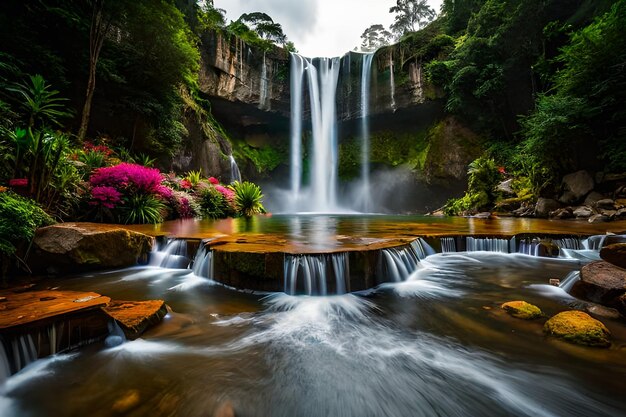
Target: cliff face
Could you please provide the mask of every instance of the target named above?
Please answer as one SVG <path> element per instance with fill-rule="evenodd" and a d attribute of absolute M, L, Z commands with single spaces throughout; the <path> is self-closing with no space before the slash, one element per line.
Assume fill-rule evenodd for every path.
<path fill-rule="evenodd" d="M 412 178 L 407 184 L 416 183 L 422 196 L 430 193 L 428 186 L 438 194 L 427 203 L 430 209 L 465 187 L 465 167 L 475 156 L 475 148 L 479 143 L 478 137 L 455 120 L 446 116 L 443 106 L 443 92 L 428 82 L 421 62 L 399 44 L 377 50 L 372 60 L 369 102 L 370 133 L 375 143 L 392 151 L 394 162 L 384 155 L 388 153 L 383 149 L 375 149 L 380 161 L 371 160 L 373 169 L 385 171 L 401 165 L 413 173 Z M 201 95 L 210 101 L 212 114 L 220 123 L 233 141 L 233 146 L 222 136 L 208 138 L 191 118 L 186 121 L 192 143 L 178 159 L 176 165 L 223 171 L 222 178 L 227 176 L 227 155 L 244 143 L 247 149 L 278 148 L 289 149 L 290 85 L 290 58 L 288 53 L 280 47 L 265 51 L 247 45 L 235 37 L 228 38 L 218 33 L 208 33 L 202 39 L 200 86 Z M 339 142 L 360 146 L 361 85 L 363 54 L 351 52 L 342 57 L 336 98 Z M 270 183 L 278 182 L 288 170 L 286 157 L 276 170 L 269 174 Z M 246 178 L 260 179 L 253 164 L 238 161 Z M 303 98 L 305 138 L 308 130 L 309 96 L 305 85 Z M 415 137 L 415 141 L 404 139 L 400 137 Z M 414 209 L 426 208 L 425 202 Z M 402 153 L 412 156 L 402 160 Z M 200 156 L 209 153 L 221 156 Z"/>

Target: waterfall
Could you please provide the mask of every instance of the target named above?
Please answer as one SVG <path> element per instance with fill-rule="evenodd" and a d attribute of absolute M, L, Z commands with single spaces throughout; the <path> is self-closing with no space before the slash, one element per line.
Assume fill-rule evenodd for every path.
<path fill-rule="evenodd" d="M 589 237 L 581 242 L 582 246 L 586 249 L 591 250 L 597 250 L 599 251 L 602 247 L 606 238 L 606 235 L 595 235 Z"/>
<path fill-rule="evenodd" d="M 389 277 L 391 281 L 396 282 L 405 281 L 417 268 L 421 259 L 435 252 L 426 242 L 421 239 L 413 240 L 408 246 L 393 248 L 382 249 L 379 265 L 379 272 L 382 277 Z"/>
<path fill-rule="evenodd" d="M 168 240 L 163 249 L 157 247 L 153 252 L 151 252 L 149 265 L 167 268 L 185 269 L 188 268 L 190 261 L 187 254 L 187 241 L 184 239 L 168 239 Z"/>
<path fill-rule="evenodd" d="M 11 369 L 9 359 L 1 336 L 0 338 L 0 385 L 7 378 L 11 375 Z"/>
<path fill-rule="evenodd" d="M 456 242 L 455 238 L 451 237 L 444 237 L 440 239 L 442 253 L 445 253 L 456 252 Z"/>
<path fill-rule="evenodd" d="M 232 183 L 238 181 L 236 182 L 241 182 L 241 174 L 237 164 L 232 154 L 230 156 L 229 154 L 230 166 L 230 182 Z"/>
<path fill-rule="evenodd" d="M 475 251 L 484 251 L 504 253 L 509 253 L 509 239 L 491 238 L 480 238 L 466 237 L 466 251 L 470 252 Z"/>
<path fill-rule="evenodd" d="M 206 243 L 204 240 L 200 245 L 200 246 L 194 258 L 192 269 L 193 273 L 197 276 L 202 277 L 209 279 L 213 279 L 214 275 L 214 265 L 213 258 L 214 254 L 212 250 L 206 248 Z"/>
<path fill-rule="evenodd" d="M 393 59 L 393 55 L 390 51 L 389 59 L 390 81 L 390 96 L 391 100 L 390 105 L 391 109 L 395 111 L 396 106 L 395 99 L 395 91 L 394 72 Z"/>
<path fill-rule="evenodd" d="M 364 54 L 362 62 L 361 83 L 361 124 L 362 146 L 361 176 L 362 186 L 361 194 L 362 208 L 364 212 L 369 212 L 371 208 L 370 181 L 370 169 L 369 164 L 370 152 L 369 123 L 368 119 L 369 111 L 370 87 L 370 81 L 371 67 L 374 54 Z"/>
<path fill-rule="evenodd" d="M 307 202 L 311 209 L 319 212 L 330 211 L 336 208 L 336 190 L 338 171 L 336 119 L 336 105 L 335 98 L 340 65 L 340 58 L 321 58 L 317 60 L 319 68 L 315 66 L 313 60 L 307 60 L 306 68 L 308 79 L 311 108 L 311 114 L 313 141 L 311 172 L 311 190 L 312 194 Z"/>
<path fill-rule="evenodd" d="M 38 356 L 34 342 L 30 334 L 24 334 L 14 338 L 11 341 L 11 345 L 13 361 L 13 365 L 15 368 L 15 372 L 17 372 L 36 360 Z"/>
<path fill-rule="evenodd" d="M 268 101 L 268 81 L 267 76 L 266 55 L 264 51 L 263 53 L 261 73 L 260 83 L 259 102 L 259 109 L 266 110 L 269 108 Z"/>
<path fill-rule="evenodd" d="M 348 278 L 349 280 L 349 262 L 347 253 L 338 253 L 334 254 L 319 254 L 285 255 L 284 268 L 284 289 L 285 293 L 292 295 L 299 293 L 303 293 L 307 295 L 320 295 L 324 296 L 330 293 L 337 294 L 343 294 L 349 291 Z M 333 283 L 332 279 L 334 276 L 334 288 L 328 288 L 329 284 Z"/>
<path fill-rule="evenodd" d="M 300 190 L 302 171 L 302 157 L 301 153 L 302 133 L 302 87 L 304 72 L 304 59 L 297 54 L 291 53 L 290 83 L 291 121 L 290 119 L 291 153 L 290 159 L 291 177 L 291 186 L 292 208 L 295 209 L 298 201 Z"/>

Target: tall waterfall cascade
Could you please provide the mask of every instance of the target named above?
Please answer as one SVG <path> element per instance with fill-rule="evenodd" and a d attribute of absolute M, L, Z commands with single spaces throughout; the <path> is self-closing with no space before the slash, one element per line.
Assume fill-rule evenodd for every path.
<path fill-rule="evenodd" d="M 236 182 L 241 182 L 242 179 L 240 171 L 235 159 L 234 160 L 233 154 L 229 155 L 230 167 L 230 181 L 231 183 Z"/>
<path fill-rule="evenodd" d="M 264 51 L 263 55 L 260 80 L 259 86 L 260 84 L 259 99 L 259 109 L 266 110 L 270 109 L 269 101 L 268 86 L 268 80 L 267 69 L 266 56 Z"/>
<path fill-rule="evenodd" d="M 393 56 L 390 52 L 389 59 L 390 83 L 390 105 L 391 109 L 395 111 L 396 107 L 395 96 L 395 86 L 394 73 Z"/>
<path fill-rule="evenodd" d="M 371 209 L 369 185 L 369 129 L 368 122 L 371 69 L 374 54 L 363 54 L 361 77 L 361 124 L 362 150 L 361 187 L 357 201 L 341 204 L 338 200 L 338 146 L 337 123 L 337 89 L 341 65 L 349 65 L 350 60 L 346 58 L 343 64 L 341 57 L 308 59 L 292 52 L 290 85 L 291 91 L 291 120 L 290 185 L 289 210 L 295 212 L 311 212 L 324 213 L 354 210 L 369 212 Z M 305 150 L 302 145 L 303 139 L 303 116 L 306 110 L 303 102 L 305 98 L 305 84 L 309 100 L 311 139 L 309 147 Z M 309 172 L 304 173 L 303 157 L 307 154 Z M 303 183 L 303 178 L 308 178 L 308 184 Z"/>

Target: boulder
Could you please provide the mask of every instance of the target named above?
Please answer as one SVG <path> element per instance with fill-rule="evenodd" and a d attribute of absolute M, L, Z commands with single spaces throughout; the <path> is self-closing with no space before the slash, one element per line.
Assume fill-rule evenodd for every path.
<path fill-rule="evenodd" d="M 555 200 L 546 198 L 539 198 L 536 204 L 534 213 L 536 217 L 547 218 L 551 212 L 556 210 L 560 207 L 560 203 Z"/>
<path fill-rule="evenodd" d="M 573 215 L 577 218 L 588 218 L 594 214 L 593 210 L 590 207 L 586 206 L 580 206 L 576 208 L 575 208 L 573 212 Z"/>
<path fill-rule="evenodd" d="M 620 208 L 615 214 L 615 219 L 626 219 L 626 208 Z"/>
<path fill-rule="evenodd" d="M 33 271 L 51 273 L 83 271 L 88 270 L 129 267 L 137 264 L 140 259 L 147 257 L 152 245 L 153 238 L 147 235 L 122 228 L 118 226 L 92 223 L 63 223 L 37 229 L 33 243 L 33 251 L 28 261 L 29 265 Z"/>
<path fill-rule="evenodd" d="M 544 331 L 547 335 L 559 338 L 571 343 L 588 346 L 599 347 L 607 347 L 611 344 L 609 340 L 610 333 L 603 323 L 593 318 L 586 313 L 581 311 L 565 311 L 554 316 L 547 321 L 544 326 Z"/>
<path fill-rule="evenodd" d="M 594 191 L 593 191 L 585 198 L 584 203 L 584 205 L 589 206 L 594 206 L 596 202 L 605 198 L 601 193 Z"/>
<path fill-rule="evenodd" d="M 619 198 L 614 201 L 616 209 L 617 208 L 622 208 L 626 207 L 626 199 L 622 198 Z"/>
<path fill-rule="evenodd" d="M 571 203 L 582 200 L 594 187 L 594 181 L 591 175 L 586 170 L 582 170 L 566 175 L 562 181 L 562 188 L 565 194 L 569 193 L 571 200 L 565 203 Z"/>
<path fill-rule="evenodd" d="M 161 322 L 167 313 L 167 306 L 163 300 L 135 301 L 116 301 L 111 302 L 105 307 L 102 308 L 105 313 L 115 320 L 123 331 L 127 339 L 135 339 L 145 332 L 148 328 Z"/>
<path fill-rule="evenodd" d="M 618 299 L 626 293 L 626 270 L 613 265 L 605 261 L 598 261 L 585 265 L 581 269 L 580 280 L 575 283 L 571 290 L 571 294 L 576 297 L 584 299 L 607 306 L 617 308 L 623 315 L 626 311 L 620 308 Z"/>
<path fill-rule="evenodd" d="M 505 310 L 507 313 L 516 318 L 527 320 L 531 320 L 542 317 L 543 315 L 542 311 L 536 306 L 531 304 L 524 301 L 510 301 L 501 305 L 501 308 Z"/>
<path fill-rule="evenodd" d="M 545 240 L 541 240 L 537 243 L 536 252 L 536 256 L 545 257 L 558 257 L 560 253 L 560 247 L 551 240 L 547 239 Z"/>
<path fill-rule="evenodd" d="M 550 217 L 552 218 L 563 219 L 567 219 L 572 218 L 574 217 L 572 209 L 569 207 L 564 207 L 566 208 L 561 208 L 554 211 L 550 213 Z"/>
<path fill-rule="evenodd" d="M 515 195 L 515 193 L 512 187 L 513 179 L 507 179 L 507 180 L 500 182 L 496 187 L 496 191 L 500 192 L 507 195 Z"/>
<path fill-rule="evenodd" d="M 626 269 L 626 243 L 616 243 L 603 246 L 600 252 L 600 256 L 603 260 L 621 268 Z"/>
<path fill-rule="evenodd" d="M 615 201 L 611 199 L 605 198 L 604 199 L 598 200 L 595 204 L 595 206 L 599 209 L 614 210 L 615 208 Z"/>

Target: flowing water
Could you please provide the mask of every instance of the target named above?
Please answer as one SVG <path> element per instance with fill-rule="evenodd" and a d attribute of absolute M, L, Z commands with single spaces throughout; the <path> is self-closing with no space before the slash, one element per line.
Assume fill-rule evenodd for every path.
<path fill-rule="evenodd" d="M 234 159 L 233 155 L 229 155 L 230 167 L 230 183 L 237 182 L 241 182 L 242 180 L 241 174 L 238 166 L 235 159 Z"/>
<path fill-rule="evenodd" d="M 623 377 L 626 373 L 626 326 L 618 320 L 602 319 L 614 336 L 611 349 L 582 348 L 544 337 L 541 320 L 528 322 L 511 318 L 498 307 L 502 302 L 522 299 L 537 305 L 548 315 L 572 308 L 582 308 L 584 303 L 568 295 L 563 288 L 546 285 L 551 277 L 568 286 L 586 259 L 560 257 L 552 259 L 498 251 L 503 245 L 497 241 L 473 241 L 479 251 L 436 253 L 419 238 L 402 250 L 390 251 L 388 265 L 402 265 L 405 270 L 374 290 L 358 294 L 342 293 L 348 266 L 342 255 L 319 255 L 286 257 L 290 269 L 285 275 L 285 291 L 307 285 L 313 293 L 323 293 L 320 274 L 334 274 L 337 296 L 316 296 L 239 292 L 212 282 L 212 254 L 201 245 L 190 270 L 149 266 L 60 279 L 49 283 L 64 290 L 94 291 L 121 300 L 164 299 L 172 310 L 161 324 L 145 333 L 143 338 L 111 347 L 102 342 L 76 351 L 35 361 L 0 385 L 0 416 L 210 416 L 227 402 L 233 405 L 237 416 L 307 417 L 328 416 L 361 417 L 402 416 L 622 416 L 626 407 Z M 319 234 L 356 233 L 364 225 L 354 218 L 349 228 L 343 218 L 286 218 L 249 228 L 307 239 Z M 367 223 L 369 233 L 383 233 L 384 219 L 370 218 Z"/>

